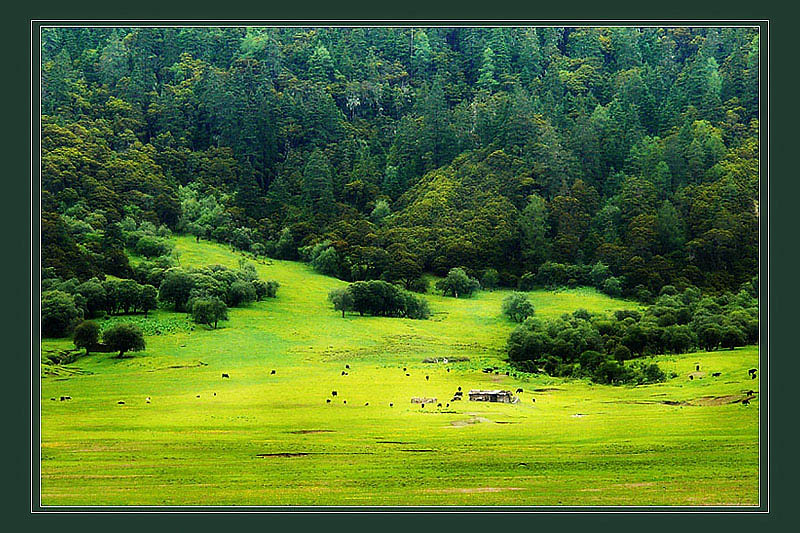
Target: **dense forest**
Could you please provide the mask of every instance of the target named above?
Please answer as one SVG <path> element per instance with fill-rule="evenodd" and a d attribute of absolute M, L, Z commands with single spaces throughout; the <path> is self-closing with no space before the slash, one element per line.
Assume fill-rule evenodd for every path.
<path fill-rule="evenodd" d="M 42 30 L 42 265 L 53 279 L 102 280 L 106 274 L 153 284 L 129 265 L 125 247 L 159 246 L 158 236 L 181 231 L 260 255 L 310 261 L 318 271 L 352 282 L 380 279 L 413 291 L 426 271 L 442 276 L 458 266 L 473 278 L 508 287 L 593 285 L 612 295 L 626 295 L 653 302 L 664 286 L 720 293 L 751 286 L 758 269 L 758 112 L 759 42 L 756 28 L 392 28 L 63 28 Z"/>

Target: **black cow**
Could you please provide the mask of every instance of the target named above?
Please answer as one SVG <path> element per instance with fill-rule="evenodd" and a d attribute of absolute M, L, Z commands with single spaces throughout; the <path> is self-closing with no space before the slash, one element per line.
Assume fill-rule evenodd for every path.
<path fill-rule="evenodd" d="M 749 390 L 747 393 L 748 396 L 750 396 L 754 395 L 754 391 L 753 390 Z"/>
<path fill-rule="evenodd" d="M 450 404 L 448 403 L 447 402 L 446 407 L 449 408 Z"/>
<path fill-rule="evenodd" d="M 230 378 L 229 374 L 225 373 L 223 373 L 222 376 L 222 378 Z"/>
<path fill-rule="evenodd" d="M 441 408 L 442 406 L 441 402 L 440 404 L 439 402 L 437 405 L 438 408 Z"/>
<path fill-rule="evenodd" d="M 348 374 L 344 371 L 342 371 L 341 374 L 343 376 L 344 376 Z"/>
<path fill-rule="evenodd" d="M 337 391 L 333 390 L 335 391 L 332 391 L 331 395 L 335 397 L 338 394 Z"/>
<path fill-rule="evenodd" d="M 408 370 L 407 369 L 405 366 L 403 369 L 404 372 Z"/>
<path fill-rule="evenodd" d="M 450 372 L 450 369 L 448 368 L 445 370 L 448 372 Z"/>
<path fill-rule="evenodd" d="M 757 374 L 756 373 L 752 373 L 754 374 L 751 374 L 751 379 L 755 379 L 757 378 Z"/>
<path fill-rule="evenodd" d="M 390 403 L 389 406 L 392 407 L 393 407 L 393 403 Z"/>
<path fill-rule="evenodd" d="M 532 402 L 535 403 L 536 402 L 535 398 L 532 398 Z"/>
<path fill-rule="evenodd" d="M 425 377 L 426 381 L 429 380 L 429 376 L 427 374 Z"/>
<path fill-rule="evenodd" d="M 517 390 L 516 388 L 516 393 L 523 393 L 523 389 L 522 388 L 518 388 Z"/>
<path fill-rule="evenodd" d="M 700 370 L 700 366 L 698 363 L 696 366 L 696 371 L 699 371 Z"/>
<path fill-rule="evenodd" d="M 61 396 L 60 399 L 60 401 L 65 401 L 66 399 L 66 397 L 65 396 Z"/>
<path fill-rule="evenodd" d="M 410 374 L 408 373 L 404 374 L 408 377 L 410 377 Z"/>
<path fill-rule="evenodd" d="M 347 401 L 345 400 L 343 400 L 343 404 L 347 404 Z"/>
<path fill-rule="evenodd" d="M 276 370 L 272 369 L 274 370 L 271 370 L 270 375 L 272 375 L 276 374 Z"/>
<path fill-rule="evenodd" d="M 367 402 L 366 401 L 365 406 L 369 406 L 369 403 Z"/>
<path fill-rule="evenodd" d="M 326 399 L 326 403 L 331 403 L 331 399 L 329 398 L 330 399 Z"/>
<path fill-rule="evenodd" d="M 117 401 L 118 405 L 123 405 L 126 403 L 123 401 L 118 401 L 118 403 Z"/>
<path fill-rule="evenodd" d="M 509 370 L 508 372 L 507 370 L 505 373 L 506 376 L 509 376 L 510 374 Z"/>
<path fill-rule="evenodd" d="M 748 370 L 748 373 L 751 375 L 757 372 L 757 370 L 756 368 L 752 368 Z"/>
<path fill-rule="evenodd" d="M 200 395 L 197 395 L 196 398 L 200 398 Z"/>
<path fill-rule="evenodd" d="M 691 374 L 689 377 L 690 380 L 693 380 L 694 378 L 693 374 L 692 376 Z"/>
<path fill-rule="evenodd" d="M 349 364 L 346 364 L 345 366 L 348 370 L 350 368 Z"/>
<path fill-rule="evenodd" d="M 721 372 L 714 372 L 713 374 L 712 372 L 712 377 L 717 377 L 721 376 Z"/>
<path fill-rule="evenodd" d="M 746 406 L 750 404 L 750 401 L 747 399 L 743 399 L 741 403 Z"/>
<path fill-rule="evenodd" d="M 459 391 L 463 390 L 462 389 L 460 386 L 456 389 Z"/>
<path fill-rule="evenodd" d="M 55 398 L 50 398 L 51 401 L 55 401 Z"/>
<path fill-rule="evenodd" d="M 421 405 L 421 408 L 424 408 L 425 406 L 425 405 L 423 402 Z"/>

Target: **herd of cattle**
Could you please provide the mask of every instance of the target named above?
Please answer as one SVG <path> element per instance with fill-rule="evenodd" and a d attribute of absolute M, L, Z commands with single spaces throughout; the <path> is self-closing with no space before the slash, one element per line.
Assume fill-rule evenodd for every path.
<path fill-rule="evenodd" d="M 411 399 L 411 403 L 419 404 L 423 409 L 427 403 L 437 403 L 436 408 L 443 408 L 442 403 L 438 403 L 436 398 L 418 398 L 416 397 Z M 463 400 L 463 393 L 462 388 L 460 385 L 453 394 L 450 402 L 454 402 Z M 751 379 L 756 379 L 758 370 L 755 368 L 750 368 L 747 372 Z M 332 390 L 330 397 L 325 400 L 327 404 L 332 403 L 332 398 L 338 397 L 338 391 Z M 349 375 L 350 365 L 345 363 L 345 370 L 342 370 L 341 375 L 345 376 Z M 60 396 L 60 402 L 72 400 L 71 396 Z M 407 377 L 411 376 L 407 367 L 403 367 L 403 371 Z M 230 379 L 230 373 L 222 373 L 222 379 Z M 742 405 L 750 405 L 749 399 L 746 398 L 741 401 Z M 722 372 L 713 372 L 711 377 L 720 377 Z M 493 367 L 488 369 L 483 369 L 484 374 L 495 370 Z M 518 387 L 515 394 L 523 394 L 523 389 Z M 151 399 L 148 395 L 145 400 L 146 404 L 151 404 Z M 125 400 L 118 400 L 117 405 L 125 405 Z M 747 396 L 753 396 L 754 390 L 747 391 Z M 270 375 L 276 375 L 276 369 L 271 369 Z M 700 365 L 696 363 L 696 371 L 700 372 Z M 429 382 L 430 376 L 425 374 L 425 380 Z M 689 379 L 694 380 L 694 375 L 690 373 Z M 449 408 L 451 403 L 446 403 L 444 407 Z M 536 398 L 531 398 L 533 404 L 536 402 Z M 388 407 L 393 407 L 394 403 L 390 402 Z M 342 404 L 347 404 L 347 400 L 342 400 Z M 450 367 L 445 370 L 450 373 Z M 49 399 L 55 401 L 55 396 Z M 369 401 L 363 405 L 369 406 Z M 199 393 L 195 398 L 200 398 Z M 216 392 L 213 392 L 213 396 L 216 396 Z M 510 373 L 506 371 L 506 376 Z"/>

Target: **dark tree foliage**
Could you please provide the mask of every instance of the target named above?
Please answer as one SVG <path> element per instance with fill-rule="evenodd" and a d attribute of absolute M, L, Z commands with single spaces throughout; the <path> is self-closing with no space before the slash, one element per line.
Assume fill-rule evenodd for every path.
<path fill-rule="evenodd" d="M 715 298 L 702 297 L 696 288 L 690 287 L 681 292 L 668 289 L 642 312 L 630 310 L 616 311 L 613 316 L 595 316 L 583 310 L 551 320 L 528 319 L 513 331 L 507 342 L 507 352 L 512 363 L 525 371 L 544 372 L 552 375 L 587 376 L 600 383 L 645 383 L 663 381 L 663 373 L 656 365 L 635 361 L 630 366 L 623 362 L 652 355 L 678 354 L 700 349 L 711 351 L 721 347 L 731 349 L 758 341 L 758 301 L 745 291 L 723 294 Z"/>
<path fill-rule="evenodd" d="M 315 268 L 348 281 L 385 280 L 412 289 L 427 271 L 443 276 L 456 266 L 477 274 L 496 269 L 501 286 L 593 285 L 612 295 L 651 299 L 664 285 L 700 287 L 712 294 L 737 290 L 758 273 L 759 35 L 753 28 L 522 28 L 301 28 L 297 27 L 93 28 L 62 27 L 42 31 L 42 262 L 64 280 L 134 276 L 124 248 L 155 259 L 167 252 L 158 243 L 170 229 L 212 239 L 258 255 L 297 260 L 300 249 L 329 241 Z M 169 277 L 167 301 L 184 310 L 189 301 Z M 120 228 L 129 218 L 147 226 L 124 232 Z M 137 282 L 160 285 L 163 280 L 137 278 Z M 95 299 L 86 305 L 93 314 L 99 308 Z"/>
<path fill-rule="evenodd" d="M 128 323 L 120 323 L 112 326 L 103 333 L 103 341 L 105 345 L 119 352 L 118 357 L 123 357 L 126 352 L 133 351 L 140 351 L 145 349 L 145 343 L 143 334 L 140 328 L 134 324 Z"/>
<path fill-rule="evenodd" d="M 355 282 L 342 289 L 331 291 L 329 298 L 336 310 L 341 311 L 344 317 L 345 312 L 351 310 L 363 315 L 410 318 L 415 319 L 426 319 L 430 316 L 430 312 L 427 301 L 424 297 L 415 295 L 387 282 L 376 280 Z"/>
<path fill-rule="evenodd" d="M 100 335 L 100 327 L 95 321 L 82 321 L 75 329 L 73 333 L 73 342 L 76 347 L 85 349 L 86 353 L 89 354 L 90 350 L 95 347 L 98 343 Z"/>

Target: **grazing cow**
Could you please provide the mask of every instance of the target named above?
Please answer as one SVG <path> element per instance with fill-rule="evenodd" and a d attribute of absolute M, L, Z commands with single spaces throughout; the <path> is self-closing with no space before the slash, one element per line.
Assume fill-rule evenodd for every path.
<path fill-rule="evenodd" d="M 270 375 L 272 375 L 276 374 L 276 370 L 272 369 L 274 370 L 271 370 Z"/>
<path fill-rule="evenodd" d="M 331 399 L 329 397 L 327 400 L 326 398 L 326 403 L 331 403 Z"/>
<path fill-rule="evenodd" d="M 196 398 L 200 398 L 200 395 L 197 395 Z"/>
<path fill-rule="evenodd" d="M 51 401 L 55 401 L 55 398 L 50 398 Z"/>
<path fill-rule="evenodd" d="M 344 371 L 342 371 L 341 374 L 343 376 L 344 376 L 348 374 Z"/>
<path fill-rule="evenodd" d="M 215 391 L 213 394 L 213 396 L 216 396 L 217 395 Z"/>
<path fill-rule="evenodd" d="M 151 399 L 148 395 L 148 397 L 146 397 L 146 403 L 149 403 L 147 404 L 151 403 Z"/>
<path fill-rule="evenodd" d="M 424 408 L 425 407 L 425 403 L 421 403 L 421 408 Z"/>
<path fill-rule="evenodd" d="M 698 363 L 696 366 L 696 371 L 699 371 L 700 370 L 700 366 Z"/>
<path fill-rule="evenodd" d="M 425 377 L 426 381 L 430 380 L 429 379 L 429 377 L 427 374 Z"/>
<path fill-rule="evenodd" d="M 757 378 L 757 374 L 756 373 L 752 373 L 754 374 L 751 374 L 751 379 L 755 379 Z"/>
<path fill-rule="evenodd" d="M 65 401 L 66 399 L 66 397 L 65 396 L 61 396 L 60 399 L 60 401 Z"/>
<path fill-rule="evenodd" d="M 347 364 L 345 365 L 346 369 L 350 369 L 350 368 L 349 364 Z"/>
<path fill-rule="evenodd" d="M 65 396 L 66 400 L 70 400 L 72 399 L 71 396 Z"/>
<path fill-rule="evenodd" d="M 752 375 L 753 374 L 757 372 L 757 370 L 756 368 L 752 368 L 748 370 L 748 373 Z"/>
<path fill-rule="evenodd" d="M 405 366 L 403 369 L 404 372 L 408 370 L 407 369 Z"/>
<path fill-rule="evenodd" d="M 367 402 L 366 401 L 365 406 L 369 406 L 369 403 Z"/>
<path fill-rule="evenodd" d="M 230 378 L 229 374 L 225 373 L 222 373 L 222 378 Z"/>
<path fill-rule="evenodd" d="M 439 402 L 437 405 L 438 408 L 441 408 L 442 406 L 441 402 L 440 404 Z"/>
<path fill-rule="evenodd" d="M 125 402 L 120 400 L 120 401 L 117 402 L 118 405 L 124 405 L 125 403 Z"/>
<path fill-rule="evenodd" d="M 689 377 L 690 380 L 693 380 L 694 378 L 693 374 L 692 376 L 691 374 Z"/>
<path fill-rule="evenodd" d="M 536 402 L 535 398 L 532 398 L 532 403 L 535 403 Z"/>
<path fill-rule="evenodd" d="M 343 404 L 347 404 L 347 401 L 345 400 L 343 400 Z"/>
<path fill-rule="evenodd" d="M 748 396 L 750 396 L 754 395 L 754 391 L 753 390 L 749 390 L 747 393 Z"/>
<path fill-rule="evenodd" d="M 510 374 L 510 372 L 506 371 L 505 374 L 507 376 L 511 375 Z"/>
<path fill-rule="evenodd" d="M 450 406 L 449 402 L 448 404 L 447 402 L 446 407 L 449 408 Z"/>
<path fill-rule="evenodd" d="M 517 388 L 516 391 L 516 393 L 523 393 L 523 389 L 521 388 Z"/>
<path fill-rule="evenodd" d="M 743 399 L 741 403 L 746 406 L 750 404 L 750 401 L 747 399 Z"/>
<path fill-rule="evenodd" d="M 393 407 L 393 403 L 390 403 L 389 406 L 392 407 Z"/>
<path fill-rule="evenodd" d="M 721 372 L 714 372 L 713 374 L 712 372 L 712 377 L 717 377 L 721 376 Z"/>
<path fill-rule="evenodd" d="M 410 374 L 408 373 L 404 374 L 408 377 L 410 377 Z"/>
<path fill-rule="evenodd" d="M 463 390 L 462 389 L 462 387 L 460 386 L 456 389 L 459 391 Z"/>
<path fill-rule="evenodd" d="M 331 395 L 335 397 L 338 394 L 337 391 L 335 391 L 335 390 L 331 392 Z"/>
<path fill-rule="evenodd" d="M 449 374 L 450 370 L 448 367 L 446 370 Z"/>

